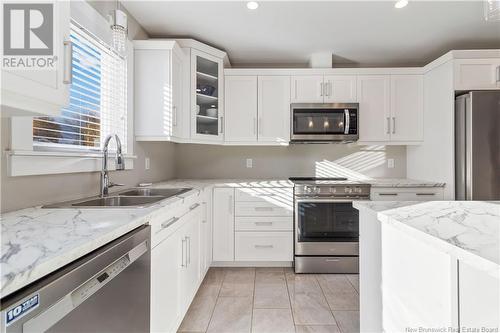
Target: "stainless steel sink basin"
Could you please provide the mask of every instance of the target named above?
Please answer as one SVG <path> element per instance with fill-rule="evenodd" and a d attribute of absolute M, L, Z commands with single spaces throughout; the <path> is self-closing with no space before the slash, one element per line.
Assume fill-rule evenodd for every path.
<path fill-rule="evenodd" d="M 156 196 L 161 196 L 166 198 L 184 193 L 192 189 L 190 188 L 135 188 L 133 189 L 126 190 L 118 193 L 118 195 L 123 196 L 143 196 L 147 197 Z"/>
<path fill-rule="evenodd" d="M 79 202 L 71 204 L 71 206 L 78 207 L 120 207 L 141 206 L 154 203 L 160 201 L 164 199 L 164 197 L 152 196 L 148 197 L 140 196 L 131 197 L 123 196 L 112 196 L 110 197 L 98 198 Z"/>
<path fill-rule="evenodd" d="M 142 188 L 135 188 L 131 189 L 128 189 L 111 196 L 103 197 L 95 197 L 43 206 L 42 208 L 121 208 L 140 208 L 149 206 L 155 203 L 170 197 L 184 193 L 191 190 L 191 188 L 172 188 L 164 189 Z"/>

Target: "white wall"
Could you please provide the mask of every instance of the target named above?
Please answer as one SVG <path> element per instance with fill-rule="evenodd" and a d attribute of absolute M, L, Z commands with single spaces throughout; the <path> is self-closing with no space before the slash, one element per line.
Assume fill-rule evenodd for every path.
<path fill-rule="evenodd" d="M 432 181 L 445 182 L 444 196 L 445 200 L 454 200 L 454 98 L 453 75 L 453 62 L 449 61 L 425 74 L 424 79 L 424 141 L 420 146 L 407 146 L 407 177 L 409 178 Z"/>

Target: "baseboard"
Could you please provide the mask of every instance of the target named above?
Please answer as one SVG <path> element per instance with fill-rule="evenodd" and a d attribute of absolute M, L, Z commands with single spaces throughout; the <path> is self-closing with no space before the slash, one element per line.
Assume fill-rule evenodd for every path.
<path fill-rule="evenodd" d="M 211 263 L 211 267 L 292 267 L 293 263 L 292 261 L 215 261 Z"/>

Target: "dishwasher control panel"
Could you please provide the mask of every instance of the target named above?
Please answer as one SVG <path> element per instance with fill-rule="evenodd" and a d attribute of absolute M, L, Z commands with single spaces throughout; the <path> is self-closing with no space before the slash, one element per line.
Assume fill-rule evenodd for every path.
<path fill-rule="evenodd" d="M 131 262 L 128 255 L 122 257 L 97 274 L 89 280 L 72 292 L 71 296 L 73 303 L 75 307 L 80 304 L 92 295 L 109 281 L 122 272 Z"/>

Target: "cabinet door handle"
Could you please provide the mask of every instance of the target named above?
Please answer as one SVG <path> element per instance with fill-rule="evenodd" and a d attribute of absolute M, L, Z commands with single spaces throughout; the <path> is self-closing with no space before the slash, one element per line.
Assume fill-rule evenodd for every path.
<path fill-rule="evenodd" d="M 177 217 L 172 217 L 172 218 L 166 221 L 161 224 L 161 228 L 164 229 L 168 227 L 178 221 L 180 219 Z"/>
<path fill-rule="evenodd" d="M 186 238 L 184 238 L 182 239 L 181 248 L 181 254 L 182 252 L 181 259 L 181 267 L 185 267 L 188 265 L 186 264 L 185 266 L 184 261 L 184 243 L 187 242 Z"/>
<path fill-rule="evenodd" d="M 332 88 L 331 83 L 329 80 L 326 84 L 326 96 L 330 96 L 331 88 Z"/>
<path fill-rule="evenodd" d="M 322 81 L 320 84 L 320 96 L 322 97 L 324 94 L 324 84 Z"/>
<path fill-rule="evenodd" d="M 73 47 L 73 42 L 67 40 L 63 42 L 64 48 L 64 57 L 63 61 L 64 61 L 63 79 L 63 83 L 66 84 L 72 84 L 72 61 L 73 53 L 72 54 Z"/>
<path fill-rule="evenodd" d="M 496 81 L 497 83 L 500 82 L 500 64 L 498 67 L 497 65 L 496 72 Z"/>
<path fill-rule="evenodd" d="M 272 207 L 254 207 L 255 211 L 272 211 L 275 209 Z"/>
<path fill-rule="evenodd" d="M 187 242 L 186 249 L 187 247 L 187 262 L 186 266 L 191 263 L 191 246 L 190 237 L 186 236 Z"/>
<path fill-rule="evenodd" d="M 265 225 L 270 226 L 274 223 L 272 222 L 255 222 L 255 225 L 259 226 L 263 226 Z"/>
<path fill-rule="evenodd" d="M 437 193 L 416 193 L 417 196 L 433 196 Z"/>
<path fill-rule="evenodd" d="M 253 134 L 256 135 L 257 133 L 257 120 L 254 116 L 253 121 Z"/>
<path fill-rule="evenodd" d="M 258 134 L 261 135 L 262 133 L 262 119 L 260 116 L 258 119 Z"/>
<path fill-rule="evenodd" d="M 270 244 L 271 245 L 254 245 L 255 248 L 273 248 L 274 246 Z"/>
<path fill-rule="evenodd" d="M 396 196 L 399 194 L 397 193 L 379 193 L 380 196 Z"/>
<path fill-rule="evenodd" d="M 221 122 L 220 130 L 220 134 L 223 134 L 224 132 L 224 117 L 222 116 L 220 116 L 220 124 Z"/>
<path fill-rule="evenodd" d="M 233 197 L 231 194 L 228 198 L 228 210 L 229 214 L 233 215 Z"/>
<path fill-rule="evenodd" d="M 390 117 L 388 117 L 386 118 L 387 122 L 387 130 L 386 134 L 390 134 Z"/>
<path fill-rule="evenodd" d="M 393 122 L 392 133 L 393 134 L 395 134 L 396 130 L 396 122 L 395 117 L 392 117 Z"/>
<path fill-rule="evenodd" d="M 189 208 L 190 211 L 195 209 L 201 205 L 198 203 L 194 203 L 196 204 L 191 205 Z"/>
<path fill-rule="evenodd" d="M 172 118 L 173 126 L 177 127 L 177 107 L 175 106 L 173 106 L 172 113 Z"/>

